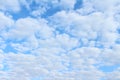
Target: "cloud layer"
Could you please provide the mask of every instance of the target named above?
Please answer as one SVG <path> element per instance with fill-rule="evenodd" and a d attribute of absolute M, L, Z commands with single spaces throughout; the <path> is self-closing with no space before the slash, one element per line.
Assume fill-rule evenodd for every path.
<path fill-rule="evenodd" d="M 69 0 L 71 1 L 65 0 L 51 0 L 53 1 L 47 0 L 14 0 L 11 2 L 8 0 L 1 0 L 0 3 L 0 61 L 0 80 L 119 80 L 120 78 L 120 26 L 120 16 L 119 12 L 120 2 L 119 0 L 106 0 L 102 1 L 96 0 Z"/>

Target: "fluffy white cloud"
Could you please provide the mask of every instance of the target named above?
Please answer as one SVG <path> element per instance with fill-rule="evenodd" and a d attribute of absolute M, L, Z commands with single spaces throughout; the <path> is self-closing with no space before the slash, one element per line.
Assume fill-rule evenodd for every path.
<path fill-rule="evenodd" d="M 0 3 L 0 10 L 7 11 L 14 11 L 15 12 L 20 11 L 20 5 L 18 0 L 11 0 L 13 1 L 7 0 L 1 0 Z"/>
<path fill-rule="evenodd" d="M 119 50 L 120 52 L 120 45 L 116 45 L 112 48 L 114 49 L 104 49 L 101 55 L 102 57 L 102 63 L 105 65 L 115 65 L 120 64 L 119 59 L 120 59 L 119 54 L 120 56 Z"/>
<path fill-rule="evenodd" d="M 64 8 L 67 9 L 73 9 L 76 2 L 76 0 L 66 1 L 68 0 L 60 0 L 60 1 L 59 5 Z M 66 5 L 67 5 L 67 6 L 66 7 Z"/>
<path fill-rule="evenodd" d="M 2 12 L 0 12 L 0 31 L 4 31 L 6 29 L 10 29 L 8 28 L 12 27 L 13 23 L 14 25 L 14 20 L 12 20 L 12 18 L 8 15 L 6 15 Z"/>
<path fill-rule="evenodd" d="M 116 80 L 120 79 L 119 74 L 120 76 L 119 65 L 115 70 L 110 72 L 106 72 L 103 70 L 101 70 L 101 67 L 108 66 L 115 66 L 120 64 L 119 59 L 120 61 L 120 43 L 116 43 L 119 41 L 120 35 L 119 31 L 117 31 L 120 25 L 119 22 L 119 0 L 110 0 L 112 1 L 107 0 L 103 1 L 93 0 L 84 0 L 81 8 L 74 10 L 74 5 L 75 7 L 76 0 L 66 1 L 68 0 L 51 0 L 53 1 L 45 0 L 28 0 L 30 1 L 24 0 L 13 0 L 13 2 L 6 0 L 6 4 L 2 0 L 0 3 L 0 10 L 3 12 L 0 12 L 0 20 L 1 18 L 0 25 L 0 79 L 3 80 L 41 80 L 89 80 L 87 79 L 94 80 L 100 80 L 104 79 L 108 80 Z M 30 15 L 24 18 L 19 18 L 16 20 L 12 19 L 14 18 L 13 12 L 18 12 L 22 7 L 26 7 Z M 51 16 L 41 17 L 42 14 L 49 14 L 51 9 L 56 10 Z"/>
<path fill-rule="evenodd" d="M 51 28 L 47 25 L 46 21 L 41 19 L 39 20 L 32 18 L 22 18 L 24 19 L 20 19 L 16 21 L 14 25 L 15 27 L 14 28 L 9 30 L 9 32 L 5 33 L 4 36 L 8 38 L 19 40 L 23 39 L 27 37 L 27 38 L 35 35 L 36 32 L 36 36 L 42 38 L 40 39 L 48 38 L 52 36 L 52 28 Z"/>
<path fill-rule="evenodd" d="M 108 47 L 114 44 L 117 38 L 118 38 L 118 33 L 117 35 L 116 29 L 117 29 L 119 24 L 117 23 L 119 22 L 114 21 L 114 19 L 110 17 L 108 17 L 102 13 L 100 12 L 96 12 L 89 15 L 83 16 L 80 15 L 75 12 L 68 12 L 62 11 L 57 13 L 51 17 L 52 23 L 53 25 L 59 32 L 62 31 L 68 34 L 80 39 L 80 38 L 85 39 L 89 41 L 89 40 L 93 40 L 93 41 L 98 39 L 98 43 L 99 41 L 101 45 L 104 45 L 104 47 Z M 59 17 L 59 21 L 58 19 Z M 90 37 L 89 35 L 90 33 Z M 96 45 L 95 43 L 94 45 Z"/>

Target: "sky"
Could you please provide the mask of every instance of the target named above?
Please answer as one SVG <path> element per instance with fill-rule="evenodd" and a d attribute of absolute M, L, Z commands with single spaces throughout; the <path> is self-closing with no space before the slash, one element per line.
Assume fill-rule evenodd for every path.
<path fill-rule="evenodd" d="M 0 0 L 0 80 L 120 80 L 120 0 Z"/>

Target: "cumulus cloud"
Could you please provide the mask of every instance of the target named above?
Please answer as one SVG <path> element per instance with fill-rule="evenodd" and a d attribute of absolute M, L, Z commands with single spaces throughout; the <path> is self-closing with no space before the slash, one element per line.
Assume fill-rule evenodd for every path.
<path fill-rule="evenodd" d="M 10 0 L 1 0 L 0 3 L 0 10 L 5 11 L 12 11 L 16 12 L 20 10 L 20 5 L 18 0 L 8 1 Z"/>
<path fill-rule="evenodd" d="M 0 3 L 0 43 L 0 79 L 3 80 L 89 80 L 116 80 L 120 79 L 120 72 L 119 68 L 120 52 L 120 35 L 119 28 L 120 30 L 119 17 L 119 12 L 120 0 L 110 0 L 112 1 L 106 0 L 102 1 L 94 0 L 82 0 L 83 3 L 79 4 L 78 8 L 75 9 L 76 5 L 78 1 L 76 0 L 66 1 L 68 0 L 51 0 L 53 1 L 45 0 L 12 0 L 14 1 L 4 0 L 6 1 L 1 0 Z M 22 17 L 22 14 L 17 20 L 13 18 L 18 16 L 20 12 L 18 11 L 25 11 L 26 9 L 28 13 L 25 13 L 26 16 Z M 104 70 L 106 65 L 111 70 L 109 71 Z M 113 70 L 111 69 L 111 65 L 115 69 Z"/>
<path fill-rule="evenodd" d="M 12 20 L 12 18 L 8 15 L 6 15 L 2 12 L 0 12 L 0 21 L 1 19 L 0 24 L 0 31 L 2 31 L 8 28 L 12 27 L 13 23 L 14 25 L 14 20 Z"/>

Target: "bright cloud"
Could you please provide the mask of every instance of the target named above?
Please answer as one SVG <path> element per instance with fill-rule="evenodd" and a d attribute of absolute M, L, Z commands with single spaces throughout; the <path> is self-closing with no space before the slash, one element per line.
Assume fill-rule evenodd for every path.
<path fill-rule="evenodd" d="M 102 1 L 94 0 L 69 0 L 71 1 L 65 0 L 51 0 L 53 1 L 47 0 L 11 0 L 13 1 L 5 0 L 1 0 L 0 3 L 0 61 L 0 80 L 119 80 L 120 78 L 120 22 L 120 16 L 119 12 L 120 2 L 119 0 L 106 0 Z"/>

